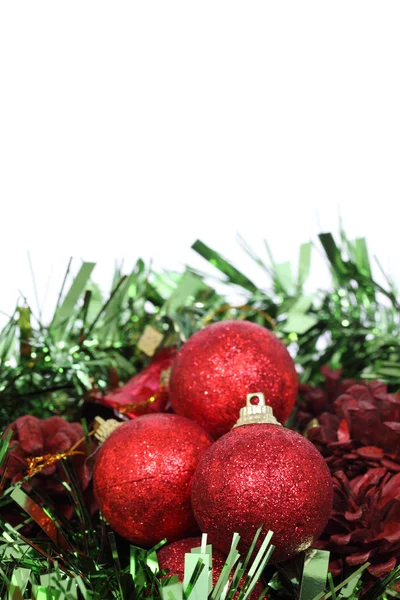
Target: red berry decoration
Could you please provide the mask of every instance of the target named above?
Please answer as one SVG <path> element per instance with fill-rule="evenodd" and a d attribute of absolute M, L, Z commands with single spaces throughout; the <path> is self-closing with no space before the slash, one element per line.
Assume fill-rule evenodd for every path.
<path fill-rule="evenodd" d="M 190 500 L 192 477 L 201 456 L 212 442 L 211 438 L 195 423 L 177 415 L 167 414 L 153 414 L 143 416 L 125 423 L 116 429 L 106 440 L 99 449 L 94 469 L 94 489 L 101 512 L 116 532 L 141 547 L 151 547 L 164 538 L 171 542 L 178 539 L 195 534 L 198 530 L 193 514 Z"/>
<path fill-rule="evenodd" d="M 157 553 L 157 557 L 160 570 L 164 570 L 169 569 L 168 577 L 177 574 L 179 582 L 183 582 L 184 576 L 184 570 L 185 554 L 190 553 L 192 549 L 201 546 L 201 537 L 194 537 L 192 538 L 187 538 L 177 541 L 165 546 Z M 213 586 L 215 586 L 221 573 L 226 560 L 226 555 L 221 552 L 216 548 L 212 548 L 212 580 Z M 249 600 L 257 600 L 263 592 L 264 587 L 260 581 L 256 583 Z M 238 594 L 236 593 L 234 599 Z"/>
<path fill-rule="evenodd" d="M 235 423 L 244 399 L 249 391 L 260 391 L 264 393 L 267 404 L 271 405 L 277 419 L 281 422 L 286 421 L 292 411 L 296 398 L 298 386 L 298 380 L 293 361 L 283 343 L 272 333 L 263 327 L 253 323 L 244 321 L 225 321 L 210 325 L 192 335 L 179 352 L 172 368 L 170 383 L 170 399 L 175 412 L 196 421 L 215 438 L 227 433 Z"/>
<path fill-rule="evenodd" d="M 235 428 L 212 445 L 203 456 L 195 473 L 192 490 L 192 503 L 195 515 L 201 530 L 209 534 L 211 543 L 224 552 L 228 552 L 234 531 L 241 535 L 242 553 L 249 547 L 259 526 L 263 524 L 265 533 L 269 530 L 273 531 L 272 543 L 276 547 L 271 561 L 280 562 L 311 546 L 323 531 L 331 512 L 333 497 L 331 476 L 323 457 L 306 438 L 282 426 L 273 418 L 271 408 L 266 406 L 262 394 L 257 394 L 258 405 L 250 404 L 254 395 L 248 395 L 246 408 L 241 410 L 241 416 Z"/>

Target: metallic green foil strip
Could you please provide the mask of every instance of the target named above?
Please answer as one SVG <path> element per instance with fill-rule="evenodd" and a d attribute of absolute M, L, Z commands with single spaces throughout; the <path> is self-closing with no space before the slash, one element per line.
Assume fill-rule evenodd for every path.
<path fill-rule="evenodd" d="M 239 534 L 234 533 L 230 551 L 227 558 L 224 566 L 221 572 L 218 580 L 216 584 L 213 589 L 211 596 L 211 600 L 217 600 L 220 596 L 222 592 L 229 580 L 229 577 L 233 567 L 240 557 L 239 553 L 237 550 L 237 548 L 240 538 Z"/>
<path fill-rule="evenodd" d="M 135 546 L 130 546 L 130 573 L 132 577 L 134 580 L 137 578 L 139 566 L 138 563 L 138 550 Z"/>
<path fill-rule="evenodd" d="M 218 253 L 199 240 L 197 240 L 192 246 L 193 251 L 194 250 L 218 269 L 227 277 L 230 282 L 238 285 L 251 292 L 256 292 L 257 288 L 254 283 L 231 264 Z"/>
<path fill-rule="evenodd" d="M 249 582 L 246 581 L 244 588 L 240 594 L 238 600 L 247 600 L 252 592 L 256 584 L 259 580 L 267 564 L 273 553 L 275 547 L 269 544 L 273 533 L 269 531 L 265 539 L 261 548 L 262 552 L 260 556 L 258 554 L 252 566 L 249 571 Z"/>
<path fill-rule="evenodd" d="M 65 334 L 69 321 L 73 315 L 74 309 L 89 280 L 96 263 L 83 263 L 61 305 L 56 310 L 50 328 L 56 340 L 62 340 Z"/>
<path fill-rule="evenodd" d="M 6 456 L 9 445 L 9 442 L 12 436 L 12 431 L 9 431 L 6 437 L 3 439 L 0 438 L 0 468 Z"/>
<path fill-rule="evenodd" d="M 330 553 L 322 550 L 311 550 L 305 561 L 301 585 L 300 596 L 300 600 L 309 600 L 313 599 L 325 590 L 329 564 Z"/>
<path fill-rule="evenodd" d="M 183 588 L 182 584 L 178 582 L 169 583 L 161 588 L 161 592 L 162 600 L 183 600 Z"/>
<path fill-rule="evenodd" d="M 210 585 L 211 569 L 211 560 L 208 553 L 187 553 L 185 556 L 184 571 L 184 577 L 183 586 L 185 590 L 185 594 L 189 596 L 191 600 L 202 600 L 208 597 Z"/>
<path fill-rule="evenodd" d="M 30 515 L 55 544 L 57 548 L 70 549 L 70 546 L 60 529 L 61 525 L 57 524 L 55 519 L 49 516 L 45 510 L 40 505 L 35 502 L 19 487 L 15 487 L 10 495 L 17 504 Z"/>
<path fill-rule="evenodd" d="M 40 586 L 50 590 L 50 592 L 60 600 L 77 600 L 77 582 L 72 578 L 63 576 L 59 570 L 54 571 L 40 576 Z"/>
<path fill-rule="evenodd" d="M 355 588 L 351 588 L 351 584 L 355 579 L 357 583 L 358 582 L 363 572 L 367 569 L 370 564 L 367 562 L 353 573 L 337 586 L 333 589 L 335 594 L 341 590 L 346 590 L 350 584 L 350 590 Z M 323 591 L 313 598 L 313 600 L 328 600 L 332 598 L 332 593 Z M 352 590 L 350 596 L 346 596 L 339 595 L 339 598 L 352 598 Z M 370 600 L 377 600 L 377 596 L 373 595 Z M 383 600 L 380 595 L 379 596 L 379 600 Z"/>
<path fill-rule="evenodd" d="M 50 588 L 43 586 L 38 586 L 36 592 L 35 596 L 36 600 L 59 600 L 60 593 Z"/>
<path fill-rule="evenodd" d="M 148 552 L 146 556 L 146 564 L 151 571 L 151 572 L 155 574 L 159 569 L 156 550 L 151 552 Z"/>
<path fill-rule="evenodd" d="M 193 591 L 200 576 L 205 570 L 205 564 L 201 557 L 197 557 L 189 553 L 185 555 L 184 580 L 183 585 L 185 598 L 191 597 Z"/>
<path fill-rule="evenodd" d="M 21 567 L 14 569 L 11 579 L 11 583 L 8 594 L 10 599 L 17 598 L 23 598 L 23 596 L 31 574 L 31 569 Z"/>
<path fill-rule="evenodd" d="M 208 595 L 212 590 L 212 546 L 206 543 L 207 539 L 207 535 L 203 533 L 202 538 L 201 547 L 191 549 L 191 553 L 197 556 L 207 555 L 209 559 L 208 564 L 209 565 L 208 572 Z"/>
<path fill-rule="evenodd" d="M 189 271 L 186 271 L 183 275 L 177 286 L 168 299 L 162 308 L 162 312 L 170 316 L 174 315 L 179 309 L 185 306 L 189 306 L 193 304 L 194 299 L 200 291 L 204 291 L 208 289 L 208 287 L 201 278 L 193 274 Z"/>

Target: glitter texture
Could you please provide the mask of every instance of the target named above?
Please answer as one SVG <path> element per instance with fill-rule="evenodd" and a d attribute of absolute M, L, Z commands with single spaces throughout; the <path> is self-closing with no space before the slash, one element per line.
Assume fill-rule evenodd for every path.
<path fill-rule="evenodd" d="M 201 456 L 212 442 L 211 438 L 195 423 L 177 415 L 165 414 L 154 414 L 140 417 L 124 424 L 115 430 L 99 449 L 94 468 L 94 490 L 102 514 L 116 532 L 141 547 L 151 547 L 164 538 L 171 541 L 195 534 L 198 530 L 191 507 L 190 498 L 192 477 Z"/>
<path fill-rule="evenodd" d="M 190 553 L 192 549 L 201 546 L 201 537 L 193 537 L 177 541 L 162 548 L 157 554 L 158 561 L 160 570 L 164 570 L 169 569 L 168 578 L 172 575 L 177 575 L 180 582 L 183 582 L 184 574 L 184 562 L 186 553 Z M 213 570 L 212 577 L 213 587 L 217 582 L 226 560 L 226 555 L 214 547 L 212 550 L 212 568 Z M 263 592 L 264 587 L 261 582 L 258 582 L 250 596 L 250 600 L 257 600 Z M 235 599 L 238 595 L 237 593 L 234 597 Z"/>
<path fill-rule="evenodd" d="M 275 417 L 282 423 L 289 417 L 294 405 L 298 387 L 298 380 L 293 361 L 282 342 L 272 333 L 263 327 L 253 323 L 244 321 L 225 321 L 210 325 L 192 335 L 179 352 L 172 369 L 170 384 L 170 399 L 175 412 L 196 421 L 215 438 L 227 433 L 235 423 L 247 394 L 255 392 L 264 392 L 266 403 L 272 406 Z"/>
<path fill-rule="evenodd" d="M 274 533 L 272 541 L 276 548 L 272 557 L 272 562 L 279 562 L 309 547 L 322 533 L 331 511 L 333 496 L 331 476 L 323 458 L 311 443 L 302 436 L 278 425 L 264 424 L 253 424 L 236 428 L 212 445 L 203 456 L 195 473 L 192 490 L 192 504 L 196 518 L 202 531 L 209 534 L 210 542 L 224 552 L 229 551 L 233 533 L 238 532 L 241 537 L 240 551 L 244 552 L 250 545 L 259 526 L 264 523 L 264 533 L 271 529 Z"/>

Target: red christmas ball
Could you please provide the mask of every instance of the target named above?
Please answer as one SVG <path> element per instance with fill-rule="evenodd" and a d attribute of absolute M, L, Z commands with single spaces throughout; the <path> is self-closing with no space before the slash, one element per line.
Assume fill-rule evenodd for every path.
<path fill-rule="evenodd" d="M 138 546 L 151 547 L 164 538 L 170 542 L 195 533 L 199 530 L 192 512 L 190 499 L 192 478 L 200 457 L 212 442 L 211 438 L 195 423 L 180 416 L 169 414 L 153 414 L 143 416 L 119 426 L 101 446 L 97 455 L 94 470 L 94 490 L 101 512 L 115 531 Z"/>
<path fill-rule="evenodd" d="M 321 455 L 311 443 L 302 436 L 277 424 L 255 423 L 237 427 L 214 443 L 204 454 L 195 472 L 192 489 L 192 503 L 195 515 L 201 530 L 208 533 L 212 544 L 225 553 L 229 550 L 233 533 L 238 532 L 241 537 L 241 551 L 248 549 L 259 526 L 263 524 L 265 533 L 269 530 L 273 531 L 272 543 L 276 547 L 271 561 L 280 562 L 311 546 L 322 532 L 329 518 L 333 499 L 332 482 L 328 467 Z"/>
<path fill-rule="evenodd" d="M 177 575 L 180 582 L 183 582 L 184 576 L 184 568 L 185 554 L 190 553 L 193 548 L 197 548 L 201 546 L 201 537 L 193 537 L 177 541 L 163 547 L 157 554 L 158 562 L 160 570 L 169 570 L 168 576 Z M 221 573 L 226 560 L 226 555 L 214 547 L 212 550 L 212 580 L 213 586 L 215 586 Z M 256 585 L 250 597 L 251 600 L 257 600 L 263 592 L 264 588 L 263 584 L 259 581 Z"/>
<path fill-rule="evenodd" d="M 267 403 L 272 406 L 276 418 L 281 422 L 286 421 L 292 411 L 296 398 L 298 386 L 298 380 L 293 361 L 283 343 L 272 333 L 263 327 L 253 323 L 244 321 L 223 321 L 211 325 L 195 333 L 183 346 L 173 364 L 170 382 L 170 398 L 173 409 L 176 413 L 196 421 L 215 438 L 229 431 L 236 421 L 244 398 L 248 392 L 263 392 Z"/>
<path fill-rule="evenodd" d="M 192 537 L 176 541 L 161 548 L 157 554 L 157 557 L 160 570 L 169 570 L 168 576 L 177 575 L 180 582 L 183 582 L 184 576 L 184 568 L 185 554 L 190 553 L 192 549 L 201 546 L 201 537 Z M 214 547 L 212 550 L 213 586 L 217 581 L 219 576 L 225 563 L 226 555 Z"/>

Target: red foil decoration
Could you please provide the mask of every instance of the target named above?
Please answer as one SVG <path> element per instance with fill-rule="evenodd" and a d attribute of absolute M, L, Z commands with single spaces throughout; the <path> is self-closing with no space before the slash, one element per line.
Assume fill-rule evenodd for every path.
<path fill-rule="evenodd" d="M 192 548 L 197 548 L 201 546 L 201 537 L 192 537 L 183 539 L 172 543 L 163 547 L 157 554 L 160 570 L 165 570 L 169 569 L 168 577 L 174 575 L 178 575 L 178 579 L 182 584 L 184 577 L 184 569 L 185 553 L 191 553 Z M 216 548 L 212 548 L 212 580 L 213 586 L 215 586 L 221 573 L 226 560 L 226 556 Z M 262 594 L 264 587 L 261 582 L 257 582 L 253 591 L 249 598 L 252 600 L 257 600 Z M 234 598 L 237 598 L 238 594 L 235 594 Z"/>
<path fill-rule="evenodd" d="M 238 532 L 242 538 L 238 548 L 243 552 L 248 549 L 259 526 L 263 524 L 265 534 L 269 529 L 274 532 L 272 543 L 276 548 L 272 557 L 272 562 L 280 562 L 309 547 L 322 532 L 328 520 L 332 506 L 333 496 L 331 476 L 325 461 L 313 445 L 301 435 L 277 425 L 267 424 L 252 424 L 237 427 L 217 441 L 206 452 L 200 462 L 193 479 L 192 502 L 195 515 L 201 530 L 209 534 L 211 543 L 225 553 L 229 551 L 233 533 Z"/>
<path fill-rule="evenodd" d="M 151 361 L 143 370 L 133 377 L 124 385 L 115 389 L 103 396 L 98 394 L 93 397 L 96 401 L 112 408 L 118 412 L 123 414 L 131 419 L 141 415 L 153 413 L 164 412 L 169 400 L 168 386 L 163 381 L 163 373 L 169 370 L 176 355 L 176 347 L 171 347 L 160 350 Z"/>
<path fill-rule="evenodd" d="M 294 407 L 298 386 L 298 380 L 293 361 L 283 343 L 272 333 L 263 327 L 253 323 L 244 321 L 223 321 L 204 328 L 189 338 L 180 351 L 173 365 L 170 382 L 170 397 L 173 411 L 196 421 L 215 438 L 227 433 L 237 420 L 243 401 L 247 394 L 253 392 L 264 392 L 266 403 L 272 406 L 276 418 L 281 422 L 286 421 Z"/>
<path fill-rule="evenodd" d="M 151 547 L 164 538 L 171 542 L 181 538 L 195 534 L 198 530 L 192 510 L 190 501 L 192 478 L 199 460 L 204 452 L 212 442 L 211 438 L 195 423 L 177 415 L 161 414 L 146 415 L 125 423 L 116 429 L 102 445 L 97 455 L 94 470 L 94 490 L 102 513 L 115 531 L 135 544 L 142 547 Z"/>

